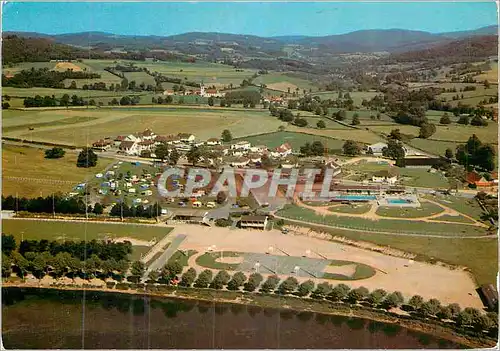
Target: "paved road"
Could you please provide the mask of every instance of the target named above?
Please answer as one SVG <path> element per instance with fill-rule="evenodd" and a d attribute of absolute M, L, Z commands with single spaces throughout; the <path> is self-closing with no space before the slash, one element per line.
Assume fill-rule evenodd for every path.
<path fill-rule="evenodd" d="M 167 263 L 170 258 L 178 249 L 180 245 L 185 239 L 187 235 L 179 234 L 172 240 L 168 248 L 164 251 L 162 255 L 152 263 L 150 265 L 145 272 L 144 276 L 142 278 L 142 282 L 145 282 L 150 272 L 155 270 L 159 270 Z"/>

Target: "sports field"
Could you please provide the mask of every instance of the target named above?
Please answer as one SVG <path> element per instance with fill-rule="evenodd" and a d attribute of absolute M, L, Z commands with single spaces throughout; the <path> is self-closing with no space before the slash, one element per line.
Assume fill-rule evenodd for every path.
<path fill-rule="evenodd" d="M 358 280 L 370 278 L 376 274 L 376 270 L 367 265 L 351 261 L 330 260 L 319 257 L 317 253 L 309 253 L 309 257 L 304 257 L 276 255 L 268 253 L 256 253 L 223 251 L 221 252 L 210 252 L 200 255 L 196 259 L 196 263 L 203 267 L 214 269 L 221 269 L 248 272 L 252 272 L 258 269 L 260 273 L 266 274 L 289 275 L 306 278 L 317 278 L 341 280 Z M 225 263 L 227 261 L 236 263 Z"/>
<path fill-rule="evenodd" d="M 30 147 L 15 146 L 4 144 L 2 147 L 2 194 L 6 196 L 10 195 L 14 195 L 29 197 L 48 196 L 56 192 L 65 192 L 71 190 L 75 185 L 85 181 L 85 179 L 91 177 L 97 172 L 102 170 L 113 161 L 111 159 L 99 158 L 97 166 L 94 168 L 85 169 L 76 167 L 77 154 L 73 152 L 67 151 L 66 155 L 60 159 L 45 159 L 44 150 Z"/>
<path fill-rule="evenodd" d="M 115 239 L 122 238 L 130 238 L 148 242 L 153 239 L 159 240 L 169 233 L 173 228 L 169 227 L 128 224 L 123 223 L 81 222 L 49 221 L 33 220 L 11 219 L 4 219 L 2 222 L 3 227 L 2 232 L 6 234 L 12 234 L 18 242 L 23 238 L 37 240 L 43 239 L 52 240 L 74 240 L 72 241 L 84 240 L 103 239 L 107 237 Z"/>
<path fill-rule="evenodd" d="M 284 235 L 278 230 L 265 231 L 255 230 L 233 230 L 229 228 L 211 227 L 202 227 L 190 225 L 180 225 L 169 235 L 186 234 L 186 238 L 180 246 L 181 250 L 195 250 L 200 252 L 189 259 L 189 265 L 200 271 L 207 268 L 200 265 L 197 258 L 210 251 L 210 248 L 216 246 L 215 252 L 241 252 L 249 255 L 248 265 L 252 266 L 246 275 L 249 275 L 257 260 L 261 263 L 259 270 L 262 274 L 271 274 L 261 266 L 266 265 L 272 270 L 276 270 L 276 263 L 284 262 L 282 278 L 293 275 L 294 268 L 306 258 L 338 261 L 339 265 L 325 268 L 335 274 L 334 270 L 342 268 L 346 276 L 348 266 L 339 261 L 347 261 L 372 267 L 376 272 L 374 276 L 359 280 L 341 280 L 353 288 L 364 286 L 371 290 L 380 288 L 390 291 L 400 290 L 405 297 L 418 294 L 427 299 L 436 297 L 443 303 L 456 302 L 464 306 L 475 306 L 480 308 L 482 304 L 474 290 L 475 284 L 467 273 L 459 269 L 451 270 L 445 267 L 386 255 L 381 253 L 362 249 L 347 245 L 300 235 Z M 242 264 L 241 257 L 228 257 L 219 261 L 223 263 Z M 326 279 L 317 279 L 310 276 L 303 276 L 298 273 L 298 281 L 312 279 L 318 284 Z M 315 263 L 310 266 L 306 262 L 303 267 L 314 268 Z M 372 234 L 364 233 L 360 235 L 368 237 Z M 274 257 L 280 257 L 278 262 Z"/>
<path fill-rule="evenodd" d="M 37 128 L 33 131 L 19 129 L 5 133 L 8 136 L 73 145 L 88 145 L 95 141 L 104 137 L 113 137 L 117 135 L 134 133 L 149 128 L 159 135 L 166 135 L 184 132 L 194 133 L 197 138 L 203 140 L 213 137 L 219 137 L 224 129 L 229 129 L 234 137 L 238 137 L 276 130 L 283 123 L 276 118 L 269 116 L 268 111 L 256 109 L 251 111 L 212 109 L 207 108 L 203 109 L 179 107 L 137 107 L 133 108 L 115 108 L 80 110 L 34 111 L 15 111 L 16 119 L 12 123 L 19 123 L 23 120 L 28 121 L 17 126 L 28 125 L 38 118 L 32 116 L 45 116 L 47 121 L 54 121 L 56 115 L 62 120 L 66 119 L 87 118 L 91 120 L 80 123 L 74 123 L 70 125 L 57 125 Z"/>

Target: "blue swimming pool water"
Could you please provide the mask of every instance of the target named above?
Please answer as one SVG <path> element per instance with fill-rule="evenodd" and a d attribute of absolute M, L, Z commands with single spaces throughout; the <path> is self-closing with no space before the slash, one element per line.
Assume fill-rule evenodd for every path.
<path fill-rule="evenodd" d="M 387 202 L 391 204 L 406 204 L 410 202 L 412 202 L 405 199 L 387 199 Z"/>
<path fill-rule="evenodd" d="M 334 198 L 334 200 L 341 201 L 364 201 L 375 200 L 376 198 L 376 196 L 370 195 L 342 195 Z"/>

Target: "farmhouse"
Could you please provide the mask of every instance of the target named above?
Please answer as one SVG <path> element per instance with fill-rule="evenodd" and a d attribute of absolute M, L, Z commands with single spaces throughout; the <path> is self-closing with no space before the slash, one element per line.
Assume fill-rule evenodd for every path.
<path fill-rule="evenodd" d="M 266 216 L 260 215 L 262 216 L 243 215 L 242 217 L 241 215 L 240 226 L 242 228 L 251 228 L 264 229 L 267 227 L 268 221 L 268 216 Z"/>
<path fill-rule="evenodd" d="M 171 96 L 175 94 L 176 93 L 172 90 L 165 90 L 163 93 L 164 96 Z"/>
<path fill-rule="evenodd" d="M 474 185 L 477 187 L 485 187 L 492 186 L 494 183 L 487 180 L 481 175 L 474 171 L 472 172 L 468 172 L 466 176 L 466 180 L 469 185 Z"/>
<path fill-rule="evenodd" d="M 398 174 L 397 170 L 393 167 L 390 168 L 386 170 L 381 170 L 376 172 L 372 174 L 372 181 L 378 183 L 387 183 L 392 185 L 396 183 L 398 179 Z"/>
<path fill-rule="evenodd" d="M 194 142 L 195 138 L 196 137 L 192 134 L 188 133 L 179 133 L 178 136 L 179 137 L 181 142 L 187 143 L 191 143 Z"/>
<path fill-rule="evenodd" d="M 220 145 L 221 143 L 221 141 L 219 139 L 215 138 L 211 138 L 206 141 L 206 144 L 211 146 Z"/>
<path fill-rule="evenodd" d="M 146 129 L 145 131 L 138 133 L 137 132 L 137 137 L 142 140 L 151 140 L 155 139 L 156 135 L 153 133 L 151 129 Z"/>
<path fill-rule="evenodd" d="M 111 140 L 107 140 L 101 139 L 92 144 L 92 148 L 95 150 L 101 151 L 105 151 L 111 148 L 111 147 L 113 143 Z"/>
<path fill-rule="evenodd" d="M 275 148 L 271 153 L 272 156 L 275 157 L 285 157 L 291 154 L 292 152 L 292 148 L 290 144 L 289 143 L 285 143 Z"/>

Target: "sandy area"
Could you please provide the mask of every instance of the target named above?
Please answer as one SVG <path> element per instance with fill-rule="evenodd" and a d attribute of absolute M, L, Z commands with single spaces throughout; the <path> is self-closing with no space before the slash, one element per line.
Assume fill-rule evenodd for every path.
<path fill-rule="evenodd" d="M 149 247 L 153 246 L 154 243 L 152 241 L 148 241 L 136 239 L 128 237 L 121 237 L 113 239 L 114 242 L 122 242 L 129 241 L 132 245 L 133 246 L 145 246 Z"/>
<path fill-rule="evenodd" d="M 337 274 L 343 275 L 348 277 L 352 276 L 356 272 L 356 268 L 357 266 L 353 264 L 349 264 L 351 265 L 335 266 L 327 266 L 324 270 L 324 272 L 328 273 Z"/>
<path fill-rule="evenodd" d="M 407 258 L 395 257 L 339 243 L 306 236 L 294 235 L 283 235 L 279 231 L 239 230 L 215 227 L 204 227 L 186 224 L 177 226 L 169 236 L 174 237 L 179 234 L 187 235 L 179 249 L 194 249 L 201 253 L 206 252 L 207 247 L 216 245 L 218 250 L 265 253 L 270 246 L 282 249 L 291 255 L 300 257 L 304 255 L 306 250 L 311 250 L 311 258 L 316 257 L 316 252 L 331 259 L 351 261 L 367 264 L 378 270 L 372 278 L 355 281 L 341 281 L 354 288 L 364 286 L 370 290 L 382 288 L 388 291 L 401 291 L 406 298 L 418 294 L 427 299 L 436 298 L 443 303 L 458 303 L 464 307 L 471 307 L 482 308 L 483 304 L 475 291 L 475 284 L 469 274 L 459 269 L 453 270 L 443 266 L 414 261 Z M 205 269 L 198 267 L 194 267 L 198 269 Z"/>
<path fill-rule="evenodd" d="M 69 62 L 60 62 L 56 64 L 55 69 L 57 70 L 64 71 L 68 69 L 71 69 L 76 72 L 78 71 L 82 71 L 82 68 L 78 66 L 73 63 Z"/>
<path fill-rule="evenodd" d="M 235 264 L 239 264 L 243 262 L 244 261 L 243 257 L 220 257 L 215 260 L 215 261 L 220 263 Z"/>

